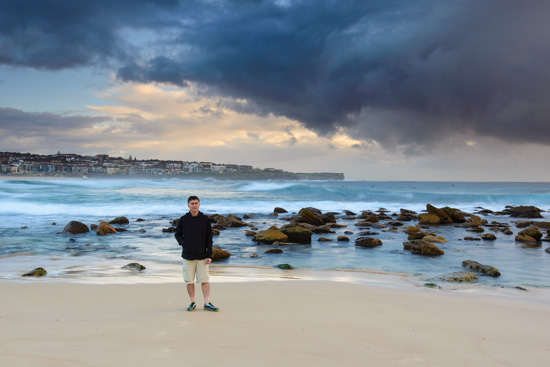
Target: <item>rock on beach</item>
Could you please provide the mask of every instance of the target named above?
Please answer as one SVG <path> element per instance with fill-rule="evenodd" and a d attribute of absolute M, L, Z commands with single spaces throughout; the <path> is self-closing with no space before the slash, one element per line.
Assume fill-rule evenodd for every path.
<path fill-rule="evenodd" d="M 493 277 L 498 277 L 501 275 L 500 271 L 496 268 L 492 266 L 488 265 L 483 265 L 478 262 L 471 260 L 466 260 L 462 262 L 462 266 L 467 269 L 475 272 L 479 272 Z"/>
<path fill-rule="evenodd" d="M 47 275 L 47 271 L 42 267 L 38 267 L 22 275 L 24 277 L 42 277 L 46 275 Z"/>
<path fill-rule="evenodd" d="M 224 260 L 230 257 L 231 255 L 229 251 L 221 249 L 213 249 L 212 257 L 212 261 L 219 261 Z"/>
<path fill-rule="evenodd" d="M 447 274 L 439 277 L 438 280 L 450 282 L 474 282 L 478 280 L 479 278 L 477 275 L 471 272 L 452 272 L 454 273 Z"/>
<path fill-rule="evenodd" d="M 129 264 L 122 266 L 121 269 L 125 270 L 138 271 L 140 272 L 146 269 L 146 267 L 138 263 L 129 263 Z"/>

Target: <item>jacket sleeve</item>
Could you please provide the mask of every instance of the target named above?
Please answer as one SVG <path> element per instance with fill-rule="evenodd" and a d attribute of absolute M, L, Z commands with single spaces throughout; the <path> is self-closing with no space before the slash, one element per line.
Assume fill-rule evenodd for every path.
<path fill-rule="evenodd" d="M 184 217 L 180 218 L 176 227 L 175 233 L 174 235 L 177 241 L 180 246 L 184 246 L 185 241 L 184 237 L 183 228 L 183 218 Z"/>
<path fill-rule="evenodd" d="M 211 224 L 209 219 L 207 217 L 208 221 L 207 223 L 206 242 L 206 246 L 207 258 L 212 258 L 213 250 L 213 234 Z"/>

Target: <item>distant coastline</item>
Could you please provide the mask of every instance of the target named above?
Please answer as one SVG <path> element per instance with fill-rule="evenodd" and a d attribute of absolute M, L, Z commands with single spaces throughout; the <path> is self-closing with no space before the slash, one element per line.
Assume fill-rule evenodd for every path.
<path fill-rule="evenodd" d="M 345 180 L 344 173 L 319 172 L 309 173 L 296 173 L 274 168 L 255 168 L 250 165 L 174 160 L 164 160 L 152 159 L 138 160 L 134 158 L 111 157 L 106 154 L 100 154 L 93 156 L 84 156 L 77 154 L 63 154 L 59 152 L 54 155 L 43 155 L 31 153 L 5 152 L 0 152 L 0 176 L 19 177 L 32 177 L 117 178 L 123 177 L 128 178 L 161 178 L 165 177 L 189 179 L 202 179 L 211 178 L 219 180 Z"/>
<path fill-rule="evenodd" d="M 194 180 L 212 179 L 219 180 L 259 180 L 263 181 L 274 180 L 312 180 L 335 181 L 346 180 L 343 173 L 322 172 L 304 173 L 283 172 L 269 171 L 252 171 L 250 172 L 199 173 L 164 174 L 156 175 L 144 175 L 118 174 L 114 175 L 95 173 L 90 173 L 85 175 L 76 173 L 45 173 L 41 174 L 33 173 L 0 174 L 0 179 L 12 179 L 23 178 L 44 179 L 59 178 L 94 179 L 98 178 L 105 179 L 161 179 L 174 178 Z"/>

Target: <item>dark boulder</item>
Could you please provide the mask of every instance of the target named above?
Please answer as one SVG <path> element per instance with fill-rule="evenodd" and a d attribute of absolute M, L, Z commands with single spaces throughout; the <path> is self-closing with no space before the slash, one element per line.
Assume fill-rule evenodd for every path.
<path fill-rule="evenodd" d="M 264 252 L 264 253 L 269 254 L 279 254 L 284 252 L 283 250 L 278 248 L 273 248 L 275 249 L 270 249 Z"/>
<path fill-rule="evenodd" d="M 405 250 L 409 251 L 414 254 L 417 254 L 427 256 L 436 256 L 443 255 L 445 252 L 435 245 L 427 241 L 421 240 L 414 240 L 403 243 Z"/>
<path fill-rule="evenodd" d="M 122 217 L 118 217 L 110 221 L 109 224 L 119 224 L 117 225 L 124 224 L 129 224 L 129 221 L 127 217 L 121 216 Z"/>
<path fill-rule="evenodd" d="M 513 207 L 509 208 L 510 215 L 511 217 L 520 218 L 544 218 L 541 214 L 541 210 L 538 208 L 534 206 L 515 206 L 517 207 Z"/>
<path fill-rule="evenodd" d="M 530 227 L 528 228 L 523 230 L 518 233 L 518 235 L 525 236 L 529 236 L 535 239 L 536 241 L 540 241 L 543 235 L 541 231 L 540 231 L 538 227 Z"/>
<path fill-rule="evenodd" d="M 494 234 L 490 233 L 486 233 L 481 236 L 482 239 L 486 241 L 495 241 L 497 238 Z"/>
<path fill-rule="evenodd" d="M 90 231 L 88 227 L 83 223 L 76 221 L 70 221 L 64 228 L 62 233 L 65 234 L 79 234 L 86 233 Z"/>
<path fill-rule="evenodd" d="M 358 237 L 355 241 L 355 246 L 363 247 L 368 248 L 373 248 L 379 246 L 383 244 L 381 240 L 370 237 Z"/>
<path fill-rule="evenodd" d="M 287 235 L 288 239 L 286 239 L 290 242 L 305 244 L 311 244 L 311 239 L 313 232 L 305 227 L 297 225 L 288 224 L 288 225 L 283 226 L 280 230 L 283 234 Z"/>
<path fill-rule="evenodd" d="M 275 207 L 274 209 L 274 213 L 278 213 L 280 214 L 287 213 L 289 212 L 285 209 L 280 207 Z"/>
<path fill-rule="evenodd" d="M 228 251 L 221 249 L 213 249 L 212 257 L 212 261 L 214 262 L 217 261 L 221 261 L 226 259 L 230 257 L 231 255 Z"/>
<path fill-rule="evenodd" d="M 304 208 L 300 210 L 298 214 L 297 221 L 303 223 L 307 223 L 316 226 L 321 226 L 325 224 L 323 220 L 320 217 L 321 213 L 318 209 L 312 208 Z"/>
<path fill-rule="evenodd" d="M 532 237 L 527 235 L 522 235 L 518 234 L 517 236 L 516 234 L 515 240 L 516 242 L 520 242 L 533 245 L 539 245 L 539 241 Z"/>
<path fill-rule="evenodd" d="M 291 270 L 295 268 L 289 264 L 279 264 L 274 267 L 276 267 L 280 269 L 287 270 Z"/>
<path fill-rule="evenodd" d="M 344 235 L 341 235 L 337 237 L 337 241 L 342 242 L 348 242 L 350 241 L 349 237 L 348 237 Z"/>
<path fill-rule="evenodd" d="M 244 227 L 249 225 L 246 223 L 240 218 L 235 215 L 231 214 L 227 215 L 229 216 L 224 216 L 220 215 L 217 217 L 216 224 L 225 228 L 229 228 Z"/>
<path fill-rule="evenodd" d="M 105 235 L 110 234 L 117 233 L 116 229 L 108 223 L 106 222 L 101 222 L 99 226 L 96 231 L 96 234 L 99 235 Z"/>
<path fill-rule="evenodd" d="M 327 213 L 319 215 L 319 217 L 325 224 L 336 223 L 335 214 L 336 213 Z"/>
<path fill-rule="evenodd" d="M 453 221 L 446 212 L 430 204 L 426 204 L 426 208 L 429 214 L 432 214 L 438 216 L 442 224 L 449 224 L 453 223 Z"/>

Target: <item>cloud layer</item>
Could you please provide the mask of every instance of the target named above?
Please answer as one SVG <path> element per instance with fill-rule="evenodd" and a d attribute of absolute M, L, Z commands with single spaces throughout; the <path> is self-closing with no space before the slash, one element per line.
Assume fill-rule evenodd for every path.
<path fill-rule="evenodd" d="M 422 154 L 458 135 L 465 138 L 486 137 L 517 143 L 550 144 L 550 74 L 547 70 L 550 60 L 550 41 L 546 24 L 550 3 L 537 1 L 486 0 L 414 1 L 223 1 L 144 1 L 93 1 L 45 0 L 39 1 L 1 1 L 0 8 L 0 64 L 55 70 L 93 65 L 111 68 L 121 81 L 144 83 L 168 83 L 184 88 L 197 84 L 205 96 L 226 98 L 224 106 L 238 112 L 262 116 L 275 115 L 298 121 L 317 133 L 328 136 L 343 131 L 366 142 L 378 142 L 388 147 L 402 146 L 412 153 Z"/>

